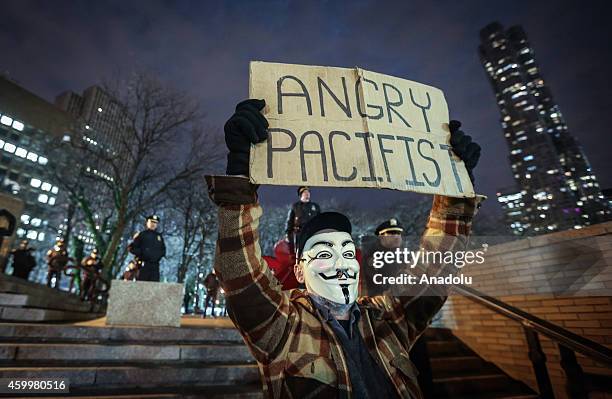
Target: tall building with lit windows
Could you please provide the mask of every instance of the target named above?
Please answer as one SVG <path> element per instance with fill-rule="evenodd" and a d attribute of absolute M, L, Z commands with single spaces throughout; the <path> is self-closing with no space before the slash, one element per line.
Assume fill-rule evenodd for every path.
<path fill-rule="evenodd" d="M 481 61 L 494 91 L 501 115 L 500 120 L 509 150 L 509 159 L 517 188 L 509 191 L 504 189 L 498 193 L 498 200 L 506 212 L 506 216 L 516 234 L 531 235 L 576 228 L 605 221 L 610 219 L 610 209 L 605 201 L 600 187 L 582 148 L 569 131 L 559 107 L 555 102 L 535 59 L 535 54 L 523 29 L 519 25 L 506 29 L 498 23 L 492 23 L 481 30 L 479 52 Z"/>
<path fill-rule="evenodd" d="M 84 90 L 83 94 L 80 95 L 72 91 L 67 91 L 60 94 L 56 97 L 55 102 L 56 106 L 70 114 L 74 118 L 84 122 L 86 130 L 91 130 L 97 132 L 97 140 L 102 140 L 105 145 L 115 149 L 120 147 L 119 141 L 127 123 L 127 120 L 124 108 L 121 104 L 99 86 L 94 85 Z"/>
<path fill-rule="evenodd" d="M 19 222 L 16 236 L 30 239 L 35 247 L 44 248 L 56 238 L 55 231 L 57 225 L 54 221 L 62 211 L 58 209 L 58 196 L 60 191 L 49 168 L 55 160 L 48 159 L 45 153 L 46 144 L 53 137 L 64 134 L 71 126 L 70 116 L 6 78 L 0 77 L 0 190 L 24 202 L 24 207 L 21 215 L 16 215 Z"/>

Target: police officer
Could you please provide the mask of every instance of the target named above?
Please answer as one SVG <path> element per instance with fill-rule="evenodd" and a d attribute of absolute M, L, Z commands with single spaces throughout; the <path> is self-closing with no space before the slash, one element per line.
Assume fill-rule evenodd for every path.
<path fill-rule="evenodd" d="M 297 191 L 299 201 L 293 204 L 288 216 L 286 232 L 286 238 L 291 247 L 291 251 L 294 252 L 296 243 L 299 235 L 300 229 L 310 220 L 321 212 L 318 204 L 310 201 L 310 196 L 311 198 L 309 187 L 305 186 L 300 186 Z"/>
<path fill-rule="evenodd" d="M 11 254 L 13 258 L 13 276 L 27 280 L 28 280 L 30 272 L 35 268 L 36 264 L 36 260 L 32 254 L 33 248 L 29 246 L 29 240 L 22 240 L 19 245 L 19 247 L 11 251 Z"/>
<path fill-rule="evenodd" d="M 375 273 L 380 273 L 380 269 L 373 268 L 373 257 L 375 252 L 388 251 L 393 251 L 402 246 L 404 229 L 399 220 L 395 218 L 390 218 L 377 226 L 374 232 L 374 237 L 370 236 L 365 238 L 362 243 L 363 247 L 363 252 L 362 275 L 363 277 L 360 282 L 361 286 L 361 294 L 369 296 L 379 295 L 383 293 L 382 288 L 373 283 L 373 277 Z M 388 269 L 381 269 L 388 274 Z"/>
<path fill-rule="evenodd" d="M 404 231 L 403 227 L 399 221 L 395 218 L 392 218 L 380 224 L 375 230 L 375 234 L 378 238 L 379 244 L 383 247 L 387 249 L 395 249 L 400 247 L 402 243 L 402 236 Z"/>
<path fill-rule="evenodd" d="M 97 248 L 94 248 L 90 255 L 82 259 L 81 263 L 83 276 L 81 281 L 80 294 L 82 300 L 90 300 L 94 298 L 96 284 L 99 275 L 103 268 L 103 266 Z"/>
<path fill-rule="evenodd" d="M 146 218 L 146 229 L 135 235 L 132 243 L 128 245 L 128 250 L 139 260 L 142 262 L 142 266 L 139 270 L 137 280 L 142 281 L 154 281 L 158 282 L 160 278 L 159 262 L 166 253 L 166 247 L 162 235 L 156 231 L 160 221 L 159 215 L 151 215 Z"/>

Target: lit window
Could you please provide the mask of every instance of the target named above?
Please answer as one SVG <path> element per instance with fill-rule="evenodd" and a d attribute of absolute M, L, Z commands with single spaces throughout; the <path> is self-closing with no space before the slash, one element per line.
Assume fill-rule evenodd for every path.
<path fill-rule="evenodd" d="M 36 231 L 32 230 L 30 230 L 29 232 L 28 230 L 26 237 L 29 239 L 35 240 L 37 237 L 38 233 Z"/>
<path fill-rule="evenodd" d="M 37 162 L 38 159 L 38 155 L 34 153 L 30 152 L 27 155 L 27 159 L 33 162 Z"/>
<path fill-rule="evenodd" d="M 37 218 L 32 218 L 31 223 L 32 226 L 39 227 L 41 225 L 42 221 L 41 219 Z"/>
<path fill-rule="evenodd" d="M 43 241 L 45 238 L 45 234 L 44 232 L 40 232 L 38 235 L 38 239 L 39 241 Z"/>
<path fill-rule="evenodd" d="M 56 201 L 56 198 L 54 197 L 50 197 L 48 203 L 50 205 L 54 205 Z"/>
<path fill-rule="evenodd" d="M 39 202 L 43 203 L 47 203 L 48 199 L 48 195 L 44 194 L 39 194 L 38 199 Z"/>
<path fill-rule="evenodd" d="M 22 158 L 26 158 L 27 154 L 27 150 L 23 148 L 19 147 L 18 147 L 15 153 L 15 155 L 16 155 Z"/>
<path fill-rule="evenodd" d="M 3 115 L 0 119 L 0 123 L 4 124 L 5 125 L 10 126 L 12 124 L 13 120 L 13 119 L 5 115 Z"/>
<path fill-rule="evenodd" d="M 21 222 L 25 223 L 23 224 L 28 224 L 30 220 L 30 216 L 26 214 L 22 214 L 20 218 Z"/>
<path fill-rule="evenodd" d="M 17 147 L 13 144 L 7 142 L 4 146 L 4 150 L 10 153 L 14 153 Z"/>
<path fill-rule="evenodd" d="M 40 158 L 39 156 L 38 163 L 42 165 L 46 165 L 48 163 L 48 159 L 44 157 L 41 156 Z"/>
<path fill-rule="evenodd" d="M 41 180 L 34 178 L 32 178 L 30 184 L 32 186 L 36 188 L 40 187 L 42 182 L 41 181 Z"/>
<path fill-rule="evenodd" d="M 22 131 L 23 131 L 24 127 L 24 124 L 21 122 L 15 120 L 14 122 L 13 120 L 12 126 L 15 130 Z"/>
<path fill-rule="evenodd" d="M 58 188 L 57 186 L 53 186 L 51 190 L 51 191 L 53 194 L 57 194 L 58 192 Z"/>
<path fill-rule="evenodd" d="M 49 183 L 46 182 L 42 183 L 41 189 L 45 191 L 50 191 L 52 187 L 53 186 Z"/>

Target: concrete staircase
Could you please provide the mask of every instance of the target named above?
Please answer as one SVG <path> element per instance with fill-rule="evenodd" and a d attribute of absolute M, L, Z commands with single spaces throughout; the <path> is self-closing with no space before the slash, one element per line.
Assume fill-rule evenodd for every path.
<path fill-rule="evenodd" d="M 78 321 L 94 319 L 103 316 L 104 309 L 99 305 L 81 301 L 77 296 L 66 292 L 4 274 L 0 274 L 0 321 L 37 322 L 64 321 Z"/>
<path fill-rule="evenodd" d="M 0 378 L 34 378 L 55 377 L 69 379 L 70 396 L 104 398 L 172 398 L 177 397 L 236 398 L 261 398 L 261 388 L 257 366 L 235 328 L 203 328 L 199 327 L 163 328 L 118 327 L 36 324 L 0 324 Z"/>
<path fill-rule="evenodd" d="M 457 399 L 535 399 L 540 397 L 524 384 L 511 378 L 493 364 L 485 361 L 454 336 L 450 330 L 441 328 L 429 328 L 424 335 L 433 378 L 433 385 L 428 393 L 427 398 L 444 399 L 450 398 Z"/>

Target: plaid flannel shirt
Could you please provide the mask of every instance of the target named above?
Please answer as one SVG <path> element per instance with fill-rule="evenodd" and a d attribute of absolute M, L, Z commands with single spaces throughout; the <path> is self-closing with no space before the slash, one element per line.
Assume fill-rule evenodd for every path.
<path fill-rule="evenodd" d="M 339 339 L 319 314 L 304 290 L 296 289 L 284 292 L 263 258 L 259 244 L 258 223 L 263 211 L 257 202 L 256 188 L 247 178 L 236 176 L 206 176 L 210 197 L 219 207 L 219 232 L 215 261 L 215 269 L 225 292 L 228 312 L 258 364 L 265 396 L 271 398 L 318 398 L 351 397 L 352 390 L 345 357 Z M 384 296 L 360 297 L 357 302 L 362 313 L 358 326 L 370 353 L 394 385 L 401 398 L 422 398 L 416 377 L 417 373 L 408 356 L 411 346 L 424 331 L 446 300 L 446 295 L 432 296 L 423 295 L 417 298 Z M 427 250 L 455 250 L 465 245 L 470 231 L 472 218 L 476 212 L 478 200 L 435 196 L 422 245 Z"/>

